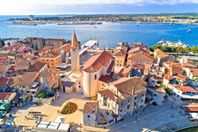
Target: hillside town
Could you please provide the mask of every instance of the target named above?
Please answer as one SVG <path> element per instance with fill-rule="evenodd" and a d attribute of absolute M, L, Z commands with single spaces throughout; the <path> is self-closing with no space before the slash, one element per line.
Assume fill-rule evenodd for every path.
<path fill-rule="evenodd" d="M 108 48 L 97 48 L 98 41 L 90 40 L 85 44 L 81 44 L 78 39 L 77 34 L 74 32 L 71 40 L 57 39 L 50 39 L 31 37 L 14 40 L 4 40 L 0 41 L 0 129 L 3 131 L 55 131 L 59 132 L 66 131 L 98 131 L 132 131 L 136 132 L 143 131 L 176 131 L 183 128 L 197 125 L 198 115 L 198 56 L 192 53 L 191 56 L 180 54 L 169 54 L 157 48 L 152 51 L 144 43 L 134 43 L 130 44 L 120 43 L 113 49 Z M 173 43 L 164 41 L 160 41 L 161 46 L 177 46 L 186 47 L 186 45 Z"/>

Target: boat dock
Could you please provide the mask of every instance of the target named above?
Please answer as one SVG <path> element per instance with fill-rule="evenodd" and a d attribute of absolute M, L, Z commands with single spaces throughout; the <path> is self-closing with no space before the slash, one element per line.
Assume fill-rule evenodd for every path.
<path fill-rule="evenodd" d="M 95 45 L 99 45 L 99 41 L 95 40 L 90 40 L 88 41 L 81 46 L 80 54 L 81 56 L 84 52 L 88 51 L 86 50 L 95 46 Z"/>

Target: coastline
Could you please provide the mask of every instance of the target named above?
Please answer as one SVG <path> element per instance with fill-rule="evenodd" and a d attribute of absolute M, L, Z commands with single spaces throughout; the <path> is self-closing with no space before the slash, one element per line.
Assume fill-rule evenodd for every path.
<path fill-rule="evenodd" d="M 117 21 L 113 22 L 107 21 L 78 21 L 74 22 L 68 21 L 54 21 L 50 22 L 44 21 L 40 22 L 39 20 L 39 22 L 33 21 L 18 21 L 20 22 L 7 20 L 5 21 L 12 22 L 13 25 L 27 25 L 31 26 L 46 25 L 54 24 L 59 25 L 100 25 L 104 23 L 115 23 L 130 24 L 130 23 L 137 24 L 168 24 L 172 25 L 176 24 L 187 25 L 198 25 L 198 23 L 192 23 L 188 22 L 190 23 L 174 22 L 155 22 L 139 21 Z"/>

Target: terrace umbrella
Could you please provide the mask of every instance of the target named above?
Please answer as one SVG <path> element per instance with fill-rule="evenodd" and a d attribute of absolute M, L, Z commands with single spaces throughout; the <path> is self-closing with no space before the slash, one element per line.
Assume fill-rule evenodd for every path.
<path fill-rule="evenodd" d="M 4 116 L 5 112 L 4 111 L 0 111 L 0 118 L 2 118 Z"/>
<path fill-rule="evenodd" d="M 1 105 L 0 106 L 0 110 L 6 111 L 8 109 L 8 105 L 7 104 L 3 104 Z"/>

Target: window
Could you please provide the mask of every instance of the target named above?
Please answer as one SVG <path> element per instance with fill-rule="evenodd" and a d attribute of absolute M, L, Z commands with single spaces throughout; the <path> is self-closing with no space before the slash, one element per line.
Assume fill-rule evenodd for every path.
<path fill-rule="evenodd" d="M 95 74 L 94 79 L 97 80 L 97 75 L 96 76 Z"/>
<path fill-rule="evenodd" d="M 128 105 L 127 108 L 128 110 L 130 107 L 130 105 Z"/>

